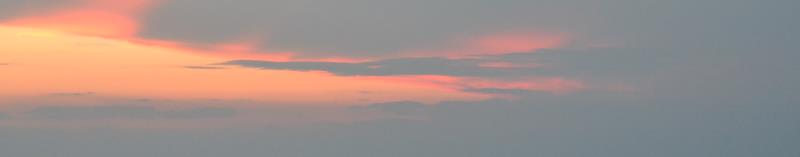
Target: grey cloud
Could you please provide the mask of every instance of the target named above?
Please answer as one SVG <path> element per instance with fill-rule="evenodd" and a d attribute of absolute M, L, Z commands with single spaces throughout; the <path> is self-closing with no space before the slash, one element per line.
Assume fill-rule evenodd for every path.
<path fill-rule="evenodd" d="M 164 39 L 174 39 L 204 43 L 222 42 L 228 40 L 234 40 L 243 35 L 262 32 L 267 40 L 263 46 L 270 49 L 281 51 L 317 52 L 309 55 L 315 56 L 346 55 L 373 56 L 404 49 L 426 47 L 445 42 L 460 33 L 479 31 L 491 24 L 487 19 L 500 19 L 517 20 L 522 18 L 496 18 L 510 13 L 501 8 L 510 6 L 519 11 L 526 8 L 513 6 L 526 2 L 494 2 L 490 4 L 482 1 L 448 1 L 444 0 L 428 1 L 415 0 L 407 1 L 397 1 L 379 0 L 375 1 L 353 0 L 336 1 L 302 0 L 274 0 L 268 1 L 246 0 L 221 1 L 207 0 L 171 0 L 158 7 L 145 18 L 145 29 L 142 36 Z M 500 7 L 483 7 L 484 4 L 493 5 L 500 5 Z M 336 54 L 326 54 L 332 51 Z"/>
<path fill-rule="evenodd" d="M 587 85 L 587 89 L 596 90 L 611 90 L 605 86 L 628 86 L 632 88 L 644 84 L 653 84 L 655 79 L 668 71 L 676 71 L 674 62 L 683 62 L 688 66 L 690 62 L 681 61 L 675 56 L 683 53 L 672 53 L 668 50 L 637 48 L 598 48 L 582 49 L 572 48 L 539 50 L 534 52 L 526 52 L 497 55 L 477 55 L 459 59 L 435 58 L 404 58 L 388 59 L 357 63 L 319 62 L 280 62 L 249 60 L 236 60 L 223 63 L 220 65 L 231 65 L 249 68 L 302 71 L 323 71 L 342 76 L 393 76 L 416 75 L 437 75 L 478 78 L 499 81 L 524 80 L 528 78 L 544 78 L 553 77 L 579 81 Z M 521 89 L 482 88 L 464 87 L 460 90 L 465 92 L 480 93 L 498 95 L 525 95 L 541 92 Z M 501 63 L 513 66 L 507 67 L 498 67 L 486 66 L 492 63 Z M 695 66 L 708 66 L 701 62 L 691 62 Z"/>
<path fill-rule="evenodd" d="M 596 83 L 601 82 L 617 82 L 640 83 L 644 80 L 651 80 L 660 73 L 667 71 L 674 71 L 675 63 L 680 61 L 684 64 L 696 66 L 708 66 L 701 62 L 692 62 L 688 59 L 681 60 L 689 54 L 662 49 L 634 48 L 619 47 L 615 48 L 597 48 L 581 49 L 575 48 L 553 49 L 545 49 L 532 52 L 524 52 L 496 55 L 476 55 L 469 58 L 456 59 L 438 58 L 398 58 L 356 63 L 324 62 L 281 62 L 250 60 L 233 60 L 217 65 L 231 65 L 251 68 L 281 70 L 306 71 L 323 71 L 342 76 L 390 76 L 413 75 L 436 75 L 489 78 L 496 79 L 511 79 L 528 76 L 541 77 L 561 77 Z M 483 93 L 526 93 L 530 91 L 513 91 L 498 89 L 468 89 L 468 91 Z M 499 67 L 483 66 L 487 63 L 506 63 L 512 65 L 523 65 L 514 67 Z M 702 61 L 697 59 L 690 59 L 694 61 Z"/>
<path fill-rule="evenodd" d="M 256 68 L 294 70 L 312 70 L 327 71 L 339 75 L 373 75 L 382 76 L 418 74 L 437 74 L 458 76 L 509 77 L 528 75 L 563 77 L 588 82 L 615 82 L 637 86 L 646 91 L 656 90 L 673 91 L 667 94 L 699 97 L 711 95 L 722 98 L 731 97 L 747 97 L 763 92 L 785 95 L 790 95 L 800 89 L 795 81 L 800 79 L 794 58 L 800 58 L 795 37 L 800 36 L 796 28 L 800 23 L 792 16 L 797 14 L 798 1 L 782 0 L 770 0 L 766 2 L 742 0 L 684 0 L 662 1 L 612 0 L 584 1 L 572 0 L 516 1 L 512 0 L 479 2 L 470 0 L 449 3 L 445 0 L 421 2 L 417 1 L 389 2 L 385 4 L 404 3 L 396 6 L 420 6 L 421 12 L 410 11 L 407 18 L 391 9 L 385 10 L 389 16 L 383 16 L 384 11 L 371 12 L 354 15 L 314 8 L 319 7 L 335 10 L 353 10 L 347 7 L 383 9 L 380 1 L 363 2 L 358 5 L 321 5 L 329 2 L 304 1 L 290 2 L 273 1 L 199 2 L 192 4 L 187 0 L 165 5 L 153 13 L 148 28 L 151 35 L 162 34 L 164 38 L 190 40 L 190 36 L 172 35 L 167 34 L 181 32 L 186 34 L 223 39 L 203 34 L 217 30 L 248 30 L 244 29 L 229 29 L 224 26 L 192 24 L 197 21 L 210 23 L 220 16 L 232 16 L 251 17 L 256 14 L 217 12 L 205 12 L 208 18 L 189 16 L 203 6 L 226 4 L 221 8 L 238 8 L 238 3 L 252 3 L 239 11 L 259 13 L 259 7 L 279 7 L 283 5 L 265 5 L 279 2 L 302 8 L 301 2 L 315 6 L 298 10 L 282 8 L 301 15 L 318 15 L 317 19 L 337 21 L 329 16 L 368 21 L 378 29 L 383 19 L 398 20 L 405 24 L 385 26 L 418 33 L 426 38 L 423 43 L 434 43 L 441 39 L 424 35 L 449 36 L 455 34 L 470 36 L 495 30 L 505 30 L 511 26 L 538 28 L 545 25 L 553 26 L 578 35 L 578 41 L 563 48 L 532 53 L 522 53 L 499 56 L 481 56 L 480 61 L 501 61 L 544 64 L 541 68 L 506 70 L 475 67 L 475 60 L 422 59 L 436 63 L 409 61 L 414 59 L 399 59 L 404 65 L 384 63 L 380 61 L 352 64 L 346 63 L 306 62 L 288 63 L 244 60 L 228 62 L 227 64 Z M 258 14 L 266 17 L 246 19 L 224 18 L 246 22 L 219 23 L 234 28 L 252 25 L 276 15 L 286 16 L 285 20 L 297 20 L 306 22 L 299 27 L 285 27 L 276 38 L 289 38 L 315 40 L 324 38 L 316 38 L 311 32 L 328 31 L 339 33 L 348 32 L 335 29 L 322 29 L 332 25 L 359 30 L 369 30 L 372 25 L 353 22 L 331 22 L 327 23 L 309 18 L 292 18 L 295 14 Z M 385 54 L 379 50 L 361 53 L 351 52 L 320 51 L 321 55 L 366 57 Z M 381 34 L 377 37 L 364 38 L 366 47 L 387 38 L 400 38 L 408 34 L 418 37 L 417 33 L 386 31 L 400 36 Z M 350 35 L 337 35 L 329 44 L 358 48 L 358 46 L 337 43 L 361 39 L 357 32 Z M 606 48 L 582 48 L 581 43 L 589 44 L 595 41 L 610 43 Z M 459 22 L 459 18 L 466 18 L 481 25 L 448 25 Z M 287 28 L 300 28 L 304 27 L 323 27 L 315 30 L 291 31 Z M 309 41 L 298 45 L 326 49 Z M 482 20 L 499 20 L 494 23 L 507 26 L 491 26 Z M 289 25 L 293 22 L 264 22 L 263 24 Z M 453 22 L 441 17 L 456 15 Z M 473 26 L 480 31 L 458 29 Z M 450 32 L 445 35 L 425 32 Z M 430 27 L 411 27 L 407 25 L 425 25 Z M 441 20 L 432 22 L 426 18 L 436 18 Z M 443 6 L 442 12 L 432 11 Z M 381 18 L 370 21 L 372 15 Z M 282 9 L 262 9 L 269 11 L 278 11 Z M 272 44 L 282 45 L 280 39 Z M 321 36 L 334 36 L 321 33 L 316 33 Z M 426 46 L 408 46 L 420 49 Z M 180 20 L 181 17 L 198 19 Z M 209 29 L 200 32 L 192 29 Z M 175 29 L 161 29 L 168 26 Z M 349 24 L 362 24 L 357 27 Z M 372 66 L 386 64 L 390 66 Z M 363 33 L 371 35 L 380 33 Z"/>
<path fill-rule="evenodd" d="M 535 31 L 560 31 L 579 22 L 591 22 L 593 12 L 586 12 L 586 6 L 597 6 L 591 10 L 612 9 L 601 2 L 589 1 L 579 5 L 568 2 L 547 0 L 543 1 L 526 1 L 508 0 L 498 1 L 464 0 L 460 1 L 444 0 L 414 0 L 402 1 L 380 0 L 369 1 L 359 0 L 328 1 L 312 0 L 275 0 L 267 1 L 245 0 L 222 1 L 206 0 L 172 0 L 157 8 L 146 17 L 142 36 L 163 39 L 174 39 L 199 43 L 211 43 L 237 39 L 242 36 L 262 32 L 267 40 L 261 47 L 279 51 L 290 51 L 309 52 L 301 55 L 316 56 L 380 56 L 404 50 L 451 48 L 453 40 L 485 34 L 512 30 Z"/>
<path fill-rule="evenodd" d="M 356 63 L 316 62 L 279 62 L 248 60 L 237 60 L 221 63 L 224 65 L 234 65 L 252 68 L 304 71 L 326 71 L 337 75 L 348 76 L 386 76 L 409 75 L 436 75 L 459 76 L 488 77 L 503 77 L 526 76 L 533 75 L 536 70 L 535 68 L 502 68 L 484 67 L 480 65 L 483 61 L 468 59 L 421 58 L 403 58 L 399 59 L 391 59 L 368 62 Z"/>
<path fill-rule="evenodd" d="M 87 120 L 110 119 L 128 119 L 171 118 L 217 118 L 230 117 L 236 114 L 235 110 L 227 108 L 195 108 L 175 110 L 159 110 L 152 106 L 134 105 L 109 105 L 107 106 L 48 106 L 35 108 L 25 113 L 24 115 L 32 118 L 54 120 Z"/>
<path fill-rule="evenodd" d="M 0 20 L 3 20 L 14 17 L 34 14 L 44 11 L 58 7 L 68 6 L 80 2 L 79 0 L 0 0 Z"/>
<path fill-rule="evenodd" d="M 67 157 L 117 156 L 122 157 L 150 156 L 191 157 L 234 156 L 294 156 L 377 157 L 411 156 L 425 157 L 544 156 L 563 156 L 572 157 L 595 156 L 603 157 L 638 156 L 671 157 L 675 156 L 698 157 L 716 156 L 737 157 L 764 155 L 775 157 L 794 157 L 800 153 L 797 149 L 800 127 L 796 122 L 799 111 L 796 102 L 788 97 L 778 96 L 769 101 L 751 102 L 742 97 L 730 97 L 732 103 L 709 103 L 690 98 L 686 101 L 682 95 L 667 101 L 652 95 L 630 99 L 625 96 L 588 94 L 562 96 L 534 95 L 517 100 L 490 100 L 470 102 L 446 102 L 424 105 L 412 102 L 381 103 L 359 109 L 382 109 L 424 117 L 425 120 L 388 119 L 342 124 L 325 124 L 302 126 L 278 127 L 268 126 L 218 129 L 211 131 L 140 131 L 121 129 L 81 129 L 74 131 L 67 129 L 54 129 L 6 128 L 0 129 L 0 151 L 11 156 L 45 156 L 49 154 L 63 154 Z"/>
<path fill-rule="evenodd" d="M 472 0 L 409 0 L 403 1 L 381 0 L 343 0 L 337 1 L 311 0 L 233 0 L 227 1 L 205 0 L 170 0 L 159 6 L 142 19 L 145 21 L 142 36 L 161 39 L 170 39 L 200 43 L 211 43 L 235 40 L 245 36 L 262 36 L 267 40 L 261 46 L 266 49 L 281 51 L 297 51 L 309 56 L 356 56 L 360 57 L 381 56 L 400 51 L 451 48 L 453 40 L 512 30 L 557 31 L 576 35 L 576 43 L 600 41 L 620 42 L 635 45 L 673 44 L 685 47 L 703 43 L 715 44 L 728 43 L 732 40 L 751 41 L 744 44 L 788 39 L 787 33 L 797 33 L 793 28 L 799 23 L 790 16 L 796 14 L 797 2 L 788 0 L 771 0 L 766 3 L 744 0 L 683 0 L 661 1 L 619 0 L 504 0 L 494 1 Z M 748 38 L 736 38 L 747 33 Z"/>

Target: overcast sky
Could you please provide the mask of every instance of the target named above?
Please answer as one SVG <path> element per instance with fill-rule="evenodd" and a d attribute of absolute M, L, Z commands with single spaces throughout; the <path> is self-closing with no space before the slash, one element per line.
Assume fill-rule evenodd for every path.
<path fill-rule="evenodd" d="M 799 1 L 783 0 L 345 0 L 0 0 L 0 80 L 0 156 L 25 157 L 59 156 L 70 157 L 218 157 L 294 156 L 373 157 L 528 157 L 532 156 L 601 157 L 751 157 L 800 157 L 800 66 L 795 60 L 800 57 Z"/>

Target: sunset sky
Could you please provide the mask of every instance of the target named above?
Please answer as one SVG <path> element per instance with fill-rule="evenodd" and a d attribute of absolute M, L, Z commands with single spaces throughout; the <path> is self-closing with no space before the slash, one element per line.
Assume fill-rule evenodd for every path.
<path fill-rule="evenodd" d="M 604 156 L 686 156 L 690 157 L 739 156 L 800 157 L 800 82 L 800 38 L 800 3 L 789 0 L 673 0 L 653 1 L 631 0 L 167 0 L 0 0 L 0 156 L 135 157 L 298 156 L 386 157 L 393 156 L 438 157 Z"/>

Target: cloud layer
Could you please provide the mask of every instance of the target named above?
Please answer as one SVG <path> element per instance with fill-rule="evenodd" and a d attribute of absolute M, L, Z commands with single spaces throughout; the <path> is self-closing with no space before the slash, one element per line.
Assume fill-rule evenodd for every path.
<path fill-rule="evenodd" d="M 691 157 L 710 156 L 750 156 L 754 154 L 767 154 L 778 157 L 791 157 L 800 153 L 796 150 L 798 125 L 795 121 L 798 109 L 787 97 L 773 97 L 773 100 L 755 105 L 736 97 L 727 104 L 708 104 L 702 100 L 683 96 L 666 101 L 658 96 L 636 97 L 599 93 L 566 96 L 532 95 L 519 100 L 492 100 L 469 102 L 446 102 L 434 104 L 424 104 L 412 102 L 393 102 L 373 104 L 368 106 L 347 108 L 353 114 L 382 113 L 383 118 L 344 123 L 327 123 L 312 125 L 273 126 L 269 125 L 248 125 L 209 130 L 142 130 L 111 128 L 45 128 L 5 127 L 0 131 L 1 145 L 0 149 L 5 155 L 20 156 L 34 156 L 52 154 L 63 154 L 68 157 L 89 156 L 149 156 L 198 157 L 227 155 L 232 156 L 261 156 L 265 154 L 281 156 L 332 156 L 336 157 L 407 156 L 437 157 L 524 156 L 532 154 L 575 157 L 584 156 L 687 156 Z M 303 110 L 283 110 L 282 114 L 291 115 L 309 114 Z M 307 118 L 311 116 L 297 116 L 294 118 Z M 135 111 L 141 110 L 137 108 L 126 108 Z"/>
<path fill-rule="evenodd" d="M 161 110 L 157 109 L 153 106 L 125 105 L 106 105 L 102 106 L 77 107 L 73 106 L 52 106 L 35 108 L 24 115 L 37 119 L 64 120 L 88 120 L 117 119 L 144 119 L 177 118 L 221 118 L 234 116 L 236 112 L 235 110 L 226 108 L 195 108 L 175 110 Z"/>

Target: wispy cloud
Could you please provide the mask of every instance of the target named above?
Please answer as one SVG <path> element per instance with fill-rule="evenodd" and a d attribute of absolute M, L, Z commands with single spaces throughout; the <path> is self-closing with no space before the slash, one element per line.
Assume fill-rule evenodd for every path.
<path fill-rule="evenodd" d="M 324 71 L 343 76 L 391 76 L 414 75 L 433 75 L 456 76 L 489 77 L 508 77 L 530 75 L 534 74 L 536 68 L 518 67 L 514 67 L 506 68 L 482 66 L 481 60 L 461 59 L 429 58 L 402 58 L 398 59 L 389 59 L 376 61 L 356 63 L 322 62 L 280 62 L 249 60 L 236 60 L 223 63 L 221 65 L 232 65 L 253 68 L 280 70 L 311 71 Z"/>
<path fill-rule="evenodd" d="M 529 52 L 527 53 L 520 53 L 489 55 L 475 55 L 468 58 L 438 58 L 434 57 L 422 58 L 399 58 L 350 63 L 342 62 L 314 62 L 292 61 L 285 62 L 250 60 L 236 60 L 225 62 L 218 65 L 229 65 L 269 70 L 314 71 L 328 72 L 334 75 L 352 77 L 376 78 L 386 80 L 418 82 L 462 91 L 495 95 L 505 93 L 501 91 L 539 92 L 543 91 L 557 93 L 562 93 L 581 90 L 587 86 L 580 81 L 557 75 L 550 69 L 532 65 L 538 61 L 537 54 Z"/>
<path fill-rule="evenodd" d="M 234 116 L 236 114 L 236 110 L 228 108 L 215 108 L 211 107 L 203 108 L 195 108 L 171 110 L 158 109 L 153 106 L 133 105 L 107 105 L 105 106 L 49 106 L 39 107 L 25 113 L 24 116 L 26 116 L 37 119 L 60 120 L 92 120 L 115 119 L 144 119 L 179 118 L 222 118 Z"/>

